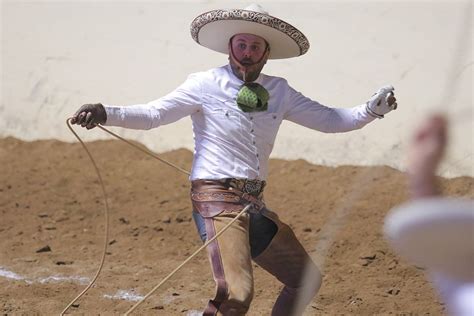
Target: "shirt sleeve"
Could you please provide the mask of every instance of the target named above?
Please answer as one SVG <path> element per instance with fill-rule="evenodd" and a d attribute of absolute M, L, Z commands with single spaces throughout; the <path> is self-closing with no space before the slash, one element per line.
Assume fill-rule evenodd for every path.
<path fill-rule="evenodd" d="M 149 129 L 175 122 L 184 117 L 192 114 L 200 110 L 201 106 L 201 82 L 196 74 L 189 76 L 185 82 L 172 92 L 163 97 L 148 103 L 126 106 L 117 106 L 105 105 L 107 116 L 106 126 L 116 126 L 134 129 Z"/>
<path fill-rule="evenodd" d="M 339 133 L 359 129 L 375 119 L 367 113 L 365 104 L 360 105 L 350 108 L 334 108 L 323 105 L 306 97 L 288 85 L 287 106 L 287 110 L 285 114 L 284 119 L 288 120 L 312 129 L 327 133 Z"/>

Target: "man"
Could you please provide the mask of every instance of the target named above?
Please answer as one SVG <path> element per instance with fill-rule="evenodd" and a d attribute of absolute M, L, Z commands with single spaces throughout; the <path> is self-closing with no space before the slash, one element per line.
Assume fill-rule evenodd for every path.
<path fill-rule="evenodd" d="M 443 157 L 447 141 L 447 121 L 442 115 L 434 115 L 422 122 L 415 132 L 409 147 L 408 164 L 408 176 L 409 190 L 412 200 L 392 210 L 385 220 L 385 233 L 390 243 L 398 253 L 418 266 L 425 267 L 428 275 L 446 303 L 448 314 L 459 316 L 474 315 L 474 212 L 473 201 L 468 199 L 457 199 L 442 197 L 436 184 L 436 170 Z"/>
<path fill-rule="evenodd" d="M 304 310 L 295 310 L 295 305 L 308 305 L 321 286 L 321 274 L 288 225 L 281 222 L 276 214 L 266 208 L 262 200 L 269 158 L 279 126 L 284 119 L 324 132 L 344 132 L 361 128 L 376 118 L 381 118 L 397 106 L 392 87 L 383 87 L 365 104 L 349 109 L 329 108 L 309 99 L 289 86 L 286 80 L 260 73 L 268 59 L 298 57 L 310 48 L 307 39 L 300 31 L 280 19 L 271 16 L 256 4 L 244 9 L 216 10 L 202 14 L 192 22 L 191 33 L 196 42 L 213 50 L 229 54 L 229 65 L 190 75 L 182 85 L 168 95 L 147 104 L 123 107 L 88 104 L 82 106 L 71 121 L 89 129 L 101 124 L 140 129 L 149 129 L 173 122 L 187 115 L 191 115 L 195 140 L 195 149 L 191 177 L 191 196 L 194 210 L 193 215 L 202 240 L 211 238 L 228 223 L 248 204 L 252 205 L 250 211 L 240 218 L 217 240 L 209 245 L 208 252 L 217 289 L 215 298 L 208 303 L 203 315 L 244 315 L 249 308 L 253 293 L 252 259 L 285 285 L 272 310 L 272 315 L 300 315 Z M 310 285 L 303 294 L 303 282 Z M 301 277 L 306 269 L 305 280 Z"/>

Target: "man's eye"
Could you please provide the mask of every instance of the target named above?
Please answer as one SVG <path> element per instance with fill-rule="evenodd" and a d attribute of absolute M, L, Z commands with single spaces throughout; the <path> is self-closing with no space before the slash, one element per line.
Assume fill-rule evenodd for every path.
<path fill-rule="evenodd" d="M 253 51 L 258 51 L 259 50 L 259 46 L 253 45 L 251 47 L 252 52 Z"/>
<path fill-rule="evenodd" d="M 239 43 L 239 48 L 243 50 L 246 48 L 246 45 L 242 43 L 240 45 Z"/>

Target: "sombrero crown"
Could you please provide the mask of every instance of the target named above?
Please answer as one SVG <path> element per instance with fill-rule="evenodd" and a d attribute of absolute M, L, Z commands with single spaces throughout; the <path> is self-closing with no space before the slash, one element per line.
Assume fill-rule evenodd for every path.
<path fill-rule="evenodd" d="M 269 59 L 279 59 L 295 57 L 305 54 L 309 48 L 309 42 L 303 33 L 285 21 L 269 15 L 260 5 L 251 5 L 243 9 L 214 10 L 202 14 L 195 18 L 191 24 L 191 34 L 194 40 L 201 45 L 218 52 L 224 53 L 228 53 L 228 43 L 230 38 L 236 34 L 243 33 L 253 34 L 263 38 L 270 44 L 270 52 Z"/>

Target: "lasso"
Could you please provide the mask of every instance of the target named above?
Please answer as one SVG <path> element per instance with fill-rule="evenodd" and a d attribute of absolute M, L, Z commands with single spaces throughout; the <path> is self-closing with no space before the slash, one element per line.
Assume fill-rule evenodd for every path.
<path fill-rule="evenodd" d="M 82 292 L 73 299 L 64 309 L 59 315 L 64 315 L 69 308 L 91 288 L 96 281 L 103 267 L 107 250 L 109 235 L 109 207 L 107 201 L 107 193 L 98 167 L 93 157 L 85 144 L 82 140 L 72 128 L 70 122 L 71 118 L 69 118 L 65 121 L 68 127 L 81 144 L 89 157 L 94 167 L 102 189 L 105 204 L 104 215 L 105 220 L 104 239 L 104 243 L 100 263 L 94 277 Z M 186 264 L 190 261 L 200 252 L 220 236 L 252 206 L 251 202 L 243 208 L 235 217 L 212 238 L 208 240 L 198 249 L 169 274 L 157 285 L 139 301 L 126 312 L 125 315 L 129 315 L 133 311 L 159 288 L 175 274 Z M 182 168 L 161 158 L 152 152 L 137 145 L 127 140 L 103 127 L 98 124 L 98 127 L 113 136 L 123 141 L 146 154 L 166 164 L 187 175 L 191 174 Z"/>

